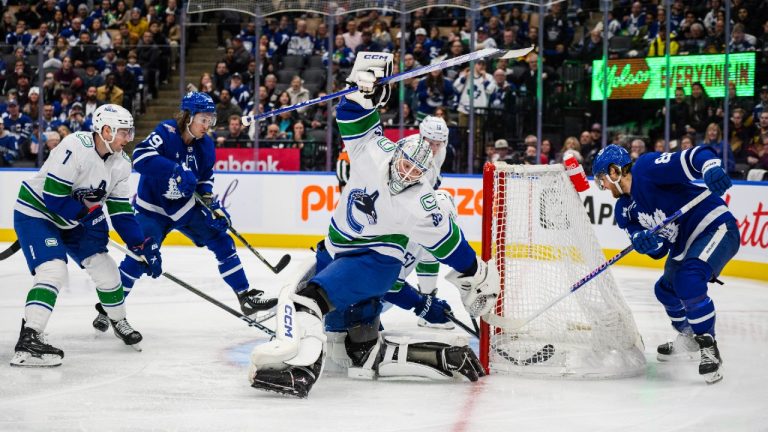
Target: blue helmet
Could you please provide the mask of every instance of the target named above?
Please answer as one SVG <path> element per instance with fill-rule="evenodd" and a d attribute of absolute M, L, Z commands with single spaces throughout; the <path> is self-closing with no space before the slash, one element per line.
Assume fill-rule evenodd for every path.
<path fill-rule="evenodd" d="M 201 92 L 190 92 L 184 96 L 181 102 L 180 109 L 183 111 L 189 111 L 192 116 L 198 113 L 216 113 L 216 107 L 214 101 L 208 94 Z"/>
<path fill-rule="evenodd" d="M 600 150 L 596 156 L 592 168 L 593 175 L 596 177 L 602 174 L 608 174 L 610 165 L 615 165 L 621 168 L 632 162 L 627 150 L 620 146 L 613 144 L 611 144 Z"/>

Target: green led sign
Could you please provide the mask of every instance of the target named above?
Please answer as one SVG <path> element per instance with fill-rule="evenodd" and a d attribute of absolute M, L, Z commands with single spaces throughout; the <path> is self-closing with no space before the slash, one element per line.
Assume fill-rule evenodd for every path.
<path fill-rule="evenodd" d="M 667 72 L 666 57 L 649 57 L 637 59 L 608 60 L 608 99 L 664 99 L 666 94 Z M 708 97 L 725 97 L 725 54 L 717 55 L 688 55 L 674 56 L 670 58 L 671 75 L 670 98 L 674 98 L 674 88 L 683 87 L 686 95 L 690 94 L 691 83 L 702 82 Z M 737 96 L 754 96 L 755 52 L 729 54 L 729 81 L 734 82 Z M 591 101 L 603 100 L 603 60 L 593 61 Z"/>

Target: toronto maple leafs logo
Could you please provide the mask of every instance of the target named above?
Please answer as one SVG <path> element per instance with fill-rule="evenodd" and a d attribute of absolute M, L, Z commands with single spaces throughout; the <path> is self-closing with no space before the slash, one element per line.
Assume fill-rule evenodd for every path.
<path fill-rule="evenodd" d="M 349 225 L 352 230 L 358 233 L 362 232 L 364 225 L 358 221 L 355 215 L 357 213 L 362 213 L 365 217 L 368 225 L 376 225 L 378 217 L 375 207 L 375 202 L 379 196 L 378 190 L 368 195 L 365 189 L 353 189 L 350 193 L 347 204 L 347 220 Z"/>
<path fill-rule="evenodd" d="M 166 191 L 162 196 L 167 199 L 172 200 L 176 200 L 184 197 L 179 190 L 178 185 L 175 179 L 172 176 L 168 181 L 168 187 Z"/>
<path fill-rule="evenodd" d="M 638 211 L 638 221 L 643 227 L 649 230 L 662 223 L 667 217 L 663 211 L 657 208 L 652 215 Z M 675 223 L 670 223 L 659 231 L 657 234 L 662 237 L 667 239 L 671 243 L 675 243 L 679 230 L 679 224 Z"/>

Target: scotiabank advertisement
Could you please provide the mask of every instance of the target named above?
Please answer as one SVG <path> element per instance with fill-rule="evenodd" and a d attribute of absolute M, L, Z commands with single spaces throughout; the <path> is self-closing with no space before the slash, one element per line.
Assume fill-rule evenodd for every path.
<path fill-rule="evenodd" d="M 289 247 L 308 247 L 326 234 L 329 221 L 340 195 L 336 178 L 332 173 L 311 174 L 268 172 L 262 173 L 220 172 L 215 175 L 215 190 L 232 216 L 232 223 L 239 232 L 248 236 L 254 246 Z M 747 263 L 768 265 L 768 183 L 739 181 L 724 196 L 737 220 L 741 231 L 741 247 L 735 259 Z M 441 187 L 454 196 L 459 216 L 459 224 L 470 242 L 479 243 L 481 239 L 482 199 L 482 179 L 478 176 L 455 176 L 447 175 Z M 602 249 L 621 250 L 630 244 L 626 234 L 614 224 L 614 200 L 607 191 L 599 191 L 594 186 L 580 195 Z M 12 228 L 12 210 L 21 180 L 33 176 L 33 170 L 0 170 L 0 241 L 12 241 L 15 237 Z M 131 179 L 134 189 L 138 182 L 138 175 L 134 174 Z"/>
<path fill-rule="evenodd" d="M 293 148 L 267 148 L 253 149 L 231 148 L 218 148 L 216 151 L 216 162 L 214 168 L 217 171 L 248 172 L 253 172 L 298 171 L 300 168 L 300 150 Z"/>

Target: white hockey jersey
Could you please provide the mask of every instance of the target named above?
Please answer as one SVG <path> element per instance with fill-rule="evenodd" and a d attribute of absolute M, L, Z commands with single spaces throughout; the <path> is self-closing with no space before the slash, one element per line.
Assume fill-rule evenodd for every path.
<path fill-rule="evenodd" d="M 389 165 L 397 144 L 384 137 L 378 111 L 364 109 L 357 104 L 343 98 L 337 108 L 337 119 L 341 135 L 350 158 L 350 178 L 341 195 L 339 203 L 331 220 L 326 246 L 330 255 L 362 249 L 371 249 L 381 254 L 393 257 L 404 263 L 409 240 L 421 245 L 437 259 L 461 271 L 471 266 L 475 259 L 475 254 L 466 241 L 461 230 L 447 213 L 440 209 L 427 178 L 396 195 L 389 193 Z"/>
<path fill-rule="evenodd" d="M 65 137 L 57 147 L 53 149 L 49 157 L 34 177 L 22 182 L 18 197 L 14 209 L 28 216 L 49 220 L 61 229 L 70 229 L 77 226 L 77 216 L 85 206 L 73 197 L 80 193 L 100 189 L 105 191 L 103 199 L 97 204 L 105 204 L 110 217 L 125 214 L 133 215 L 133 208 L 130 202 L 131 195 L 128 179 L 131 172 L 131 161 L 124 152 L 116 152 L 103 161 L 96 150 L 92 132 L 76 132 Z"/>

